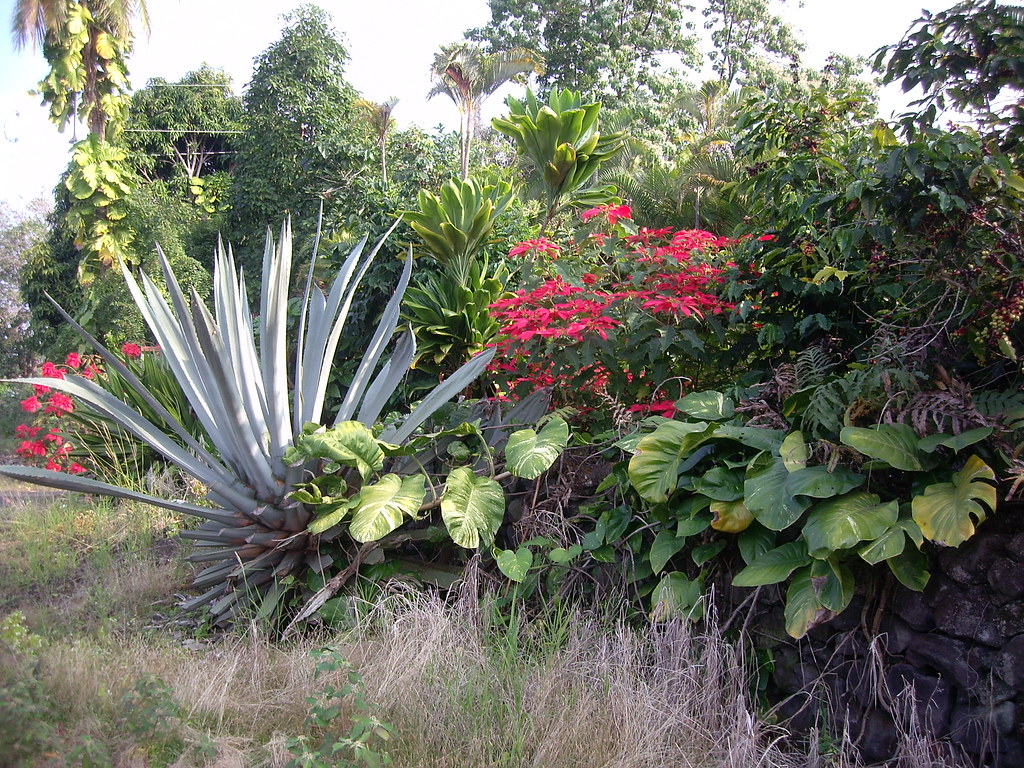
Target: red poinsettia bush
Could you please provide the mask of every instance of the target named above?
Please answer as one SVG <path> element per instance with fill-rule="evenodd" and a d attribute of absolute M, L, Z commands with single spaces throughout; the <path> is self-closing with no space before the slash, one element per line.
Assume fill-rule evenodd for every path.
<path fill-rule="evenodd" d="M 494 303 L 490 309 L 503 328 L 492 370 L 501 395 L 516 399 L 542 386 L 553 386 L 555 403 L 600 413 L 611 406 L 635 412 L 673 414 L 673 402 L 701 375 L 708 346 L 723 337 L 725 321 L 733 307 L 720 296 L 725 270 L 731 267 L 730 252 L 736 242 L 701 230 L 637 230 L 631 226 L 628 206 L 598 207 L 582 214 L 587 225 L 564 245 L 539 238 L 514 245 L 509 257 L 530 259 L 531 283 L 508 298 Z"/>

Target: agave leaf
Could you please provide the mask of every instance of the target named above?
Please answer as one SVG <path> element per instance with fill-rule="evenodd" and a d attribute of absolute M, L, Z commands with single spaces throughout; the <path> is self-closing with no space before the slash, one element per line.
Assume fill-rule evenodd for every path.
<path fill-rule="evenodd" d="M 390 359 L 381 369 L 378 375 L 367 389 L 366 393 L 356 419 L 365 424 L 375 423 L 390 397 L 397 389 L 400 382 L 407 374 L 416 353 L 415 333 L 409 328 L 400 338 Z"/>

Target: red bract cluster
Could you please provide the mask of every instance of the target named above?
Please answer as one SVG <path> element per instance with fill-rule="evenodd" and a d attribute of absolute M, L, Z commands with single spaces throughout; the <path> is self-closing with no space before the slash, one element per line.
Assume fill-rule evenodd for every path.
<path fill-rule="evenodd" d="M 544 238 L 532 239 L 517 243 L 509 252 L 509 257 L 525 256 L 531 254 L 545 255 L 553 258 L 557 258 L 561 250 L 560 246 Z"/>
<path fill-rule="evenodd" d="M 548 276 L 537 286 L 491 305 L 492 313 L 503 327 L 493 371 L 505 380 L 505 394 L 516 395 L 537 387 L 554 385 L 572 394 L 562 400 L 579 404 L 576 395 L 629 395 L 606 390 L 613 370 L 637 392 L 656 393 L 657 382 L 646 381 L 644 367 L 630 348 L 637 327 L 670 327 L 724 312 L 733 308 L 716 294 L 724 278 L 722 269 L 694 258 L 697 252 L 710 255 L 736 243 L 703 230 L 644 230 L 628 237 L 599 233 L 581 245 L 572 244 L 576 250 L 596 244 L 617 243 L 621 253 L 616 264 L 580 274 L 580 284 L 574 284 L 559 276 Z M 670 415 L 675 411 L 671 400 L 650 395 L 651 402 L 629 406 L 629 411 Z M 629 208 L 604 206 L 585 212 L 584 220 L 606 215 L 611 224 L 630 215 Z"/>
<path fill-rule="evenodd" d="M 84 467 L 68 458 L 74 447 L 61 435 L 60 419 L 74 412 L 74 402 L 71 397 L 46 385 L 36 384 L 34 388 L 35 394 L 21 401 L 22 410 L 37 415 L 35 424 L 21 424 L 16 427 L 14 434 L 22 440 L 14 452 L 26 462 L 53 471 L 64 471 L 74 474 L 80 474 L 86 471 Z M 74 373 L 83 365 L 78 353 L 70 353 L 63 366 L 47 361 L 42 365 L 39 373 L 43 378 L 64 379 L 68 373 Z"/>

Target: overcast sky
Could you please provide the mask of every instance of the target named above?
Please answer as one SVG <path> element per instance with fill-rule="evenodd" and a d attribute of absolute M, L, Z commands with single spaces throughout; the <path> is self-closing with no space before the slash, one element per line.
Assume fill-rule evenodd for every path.
<path fill-rule="evenodd" d="M 453 105 L 443 97 L 425 100 L 431 84 L 427 73 L 434 54 L 441 45 L 459 40 L 466 29 L 485 24 L 490 16 L 486 0 L 440 0 L 430 3 L 419 0 L 321 0 L 318 4 L 333 15 L 335 26 L 343 35 L 351 57 L 346 77 L 364 96 L 379 102 L 394 96 L 400 100 L 394 115 L 402 125 L 416 123 L 428 129 L 441 123 L 454 130 L 459 123 Z M 242 4 L 220 0 L 146 0 L 151 14 L 151 34 L 140 33 L 129 61 L 132 85 L 142 87 L 151 76 L 175 80 L 204 63 L 229 71 L 239 94 L 251 73 L 253 59 L 280 36 L 282 14 L 300 4 L 300 0 L 250 0 Z M 27 48 L 16 53 L 6 33 L 0 45 L 0 197 L 19 209 L 35 196 L 48 196 L 68 160 L 68 145 L 74 138 L 69 130 L 63 135 L 48 121 L 38 99 L 26 94 L 47 71 L 41 52 Z M 831 52 L 868 56 L 880 46 L 898 41 L 923 8 L 940 11 L 954 1 L 898 0 L 804 0 L 802 8 L 791 0 L 781 10 L 800 32 L 807 45 L 804 64 L 819 67 Z M 14 0 L 0 0 L 0 24 L 8 28 L 13 14 Z M 501 110 L 502 91 L 488 103 L 495 114 Z M 892 97 L 882 104 L 892 109 Z"/>

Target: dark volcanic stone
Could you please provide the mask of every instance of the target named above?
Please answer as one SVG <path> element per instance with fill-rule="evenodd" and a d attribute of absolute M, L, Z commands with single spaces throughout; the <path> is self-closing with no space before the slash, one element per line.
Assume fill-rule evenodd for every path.
<path fill-rule="evenodd" d="M 919 631 L 927 631 L 935 627 L 932 607 L 925 600 L 921 593 L 905 589 L 901 589 L 896 595 L 893 602 L 893 612 L 905 621 L 909 626 Z"/>
<path fill-rule="evenodd" d="M 861 753 L 866 762 L 877 762 L 889 760 L 895 755 L 898 739 L 898 732 L 891 716 L 883 710 L 875 709 L 869 713 L 863 725 L 863 734 L 859 743 Z"/>
<path fill-rule="evenodd" d="M 996 607 L 993 603 L 991 594 L 986 587 L 972 587 L 965 590 L 959 590 L 954 587 L 944 586 L 937 594 L 938 602 L 935 608 L 934 619 L 937 628 L 948 635 L 970 640 L 997 648 L 1003 645 L 1007 638 L 994 621 Z"/>
<path fill-rule="evenodd" d="M 880 628 L 885 637 L 884 641 L 886 653 L 897 655 L 904 653 L 911 639 L 916 633 L 907 623 L 898 617 L 892 616 L 884 618 Z"/>
<path fill-rule="evenodd" d="M 923 674 L 909 664 L 900 664 L 890 668 L 885 680 L 894 699 L 908 688 L 913 688 L 913 698 L 917 721 L 923 724 L 933 733 L 942 733 L 948 731 L 949 721 L 956 696 L 955 690 L 950 682 L 944 679 Z"/>
<path fill-rule="evenodd" d="M 996 732 L 1003 735 L 1006 735 L 1012 732 L 1017 722 L 1016 717 L 1017 708 L 1015 703 L 1011 701 L 1007 701 L 991 709 L 991 721 Z"/>
<path fill-rule="evenodd" d="M 1019 635 L 1008 642 L 998 654 L 993 666 L 993 671 L 1004 681 L 1014 689 L 1021 690 L 1024 686 L 1024 635 Z"/>
<path fill-rule="evenodd" d="M 1013 536 L 1006 548 L 1009 553 L 1019 561 L 1024 562 L 1024 531 L 1023 531 Z"/>
<path fill-rule="evenodd" d="M 941 551 L 938 559 L 941 570 L 961 584 L 973 586 L 985 583 L 989 566 L 1005 552 L 1005 541 L 1002 536 L 980 533 L 956 549 L 947 548 Z"/>
<path fill-rule="evenodd" d="M 960 689 L 970 689 L 979 683 L 980 675 L 969 663 L 968 648 L 967 644 L 938 634 L 919 634 L 909 643 L 906 655 L 908 660 L 919 667 L 926 666 L 945 677 L 952 679 Z"/>
<path fill-rule="evenodd" d="M 988 573 L 988 582 L 996 594 L 1009 598 L 1017 598 L 1024 594 L 1024 565 L 1008 558 L 999 558 L 992 565 Z"/>
<path fill-rule="evenodd" d="M 952 742 L 971 754 L 980 755 L 990 750 L 994 742 L 994 728 L 987 709 L 957 706 L 951 715 L 950 730 L 950 738 Z"/>

